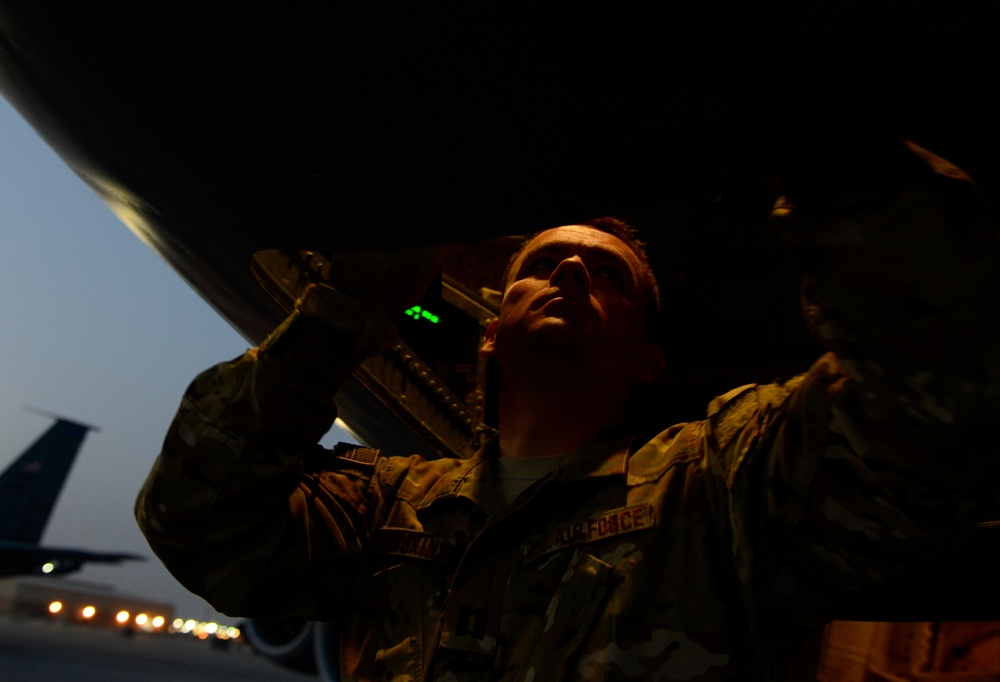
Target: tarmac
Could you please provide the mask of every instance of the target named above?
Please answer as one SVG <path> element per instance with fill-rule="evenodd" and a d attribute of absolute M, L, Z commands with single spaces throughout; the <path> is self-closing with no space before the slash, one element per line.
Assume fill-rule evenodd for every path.
<path fill-rule="evenodd" d="M 298 673 L 281 667 L 237 641 L 220 646 L 186 635 L 136 633 L 128 638 L 120 631 L 39 621 L 0 619 L 0 680 L 7 682 L 291 682 L 319 681 L 317 676 Z"/>

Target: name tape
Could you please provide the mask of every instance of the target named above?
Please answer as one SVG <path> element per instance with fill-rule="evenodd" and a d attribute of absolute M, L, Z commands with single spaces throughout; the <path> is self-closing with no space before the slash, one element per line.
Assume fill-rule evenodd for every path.
<path fill-rule="evenodd" d="M 414 530 L 397 528 L 382 528 L 377 535 L 377 549 L 378 553 L 402 556 L 430 561 L 443 564 L 457 564 L 461 559 L 467 547 L 467 543 Z"/>

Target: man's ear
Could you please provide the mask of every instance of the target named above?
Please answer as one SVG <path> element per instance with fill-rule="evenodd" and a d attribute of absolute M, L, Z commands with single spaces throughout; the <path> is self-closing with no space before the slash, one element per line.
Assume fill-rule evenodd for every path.
<path fill-rule="evenodd" d="M 665 361 L 662 350 L 658 345 L 649 341 L 644 341 L 643 346 L 640 348 L 636 365 L 636 377 L 638 381 L 648 384 L 653 384 L 661 378 L 665 370 Z"/>
<path fill-rule="evenodd" d="M 498 318 L 494 318 L 488 325 L 484 333 L 483 340 L 480 350 L 480 355 L 487 357 L 492 357 L 495 353 L 495 343 L 498 324 Z"/>

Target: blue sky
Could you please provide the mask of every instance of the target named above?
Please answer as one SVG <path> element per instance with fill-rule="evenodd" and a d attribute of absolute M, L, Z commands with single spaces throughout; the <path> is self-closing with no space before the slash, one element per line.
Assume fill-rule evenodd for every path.
<path fill-rule="evenodd" d="M 235 357 L 247 348 L 247 342 L 161 259 L 136 238 L 60 159 L 9 104 L 0 97 L 0 401 L 0 468 L 5 467 L 50 424 L 50 420 L 22 408 L 31 406 L 101 427 L 86 438 L 43 540 L 44 544 L 136 552 L 150 559 L 118 566 L 87 566 L 73 577 L 112 585 L 124 592 L 174 602 L 180 614 L 200 618 L 216 615 L 212 609 L 178 585 L 152 555 L 132 518 L 134 497 L 151 466 L 184 389 L 196 373 L 220 361 Z"/>

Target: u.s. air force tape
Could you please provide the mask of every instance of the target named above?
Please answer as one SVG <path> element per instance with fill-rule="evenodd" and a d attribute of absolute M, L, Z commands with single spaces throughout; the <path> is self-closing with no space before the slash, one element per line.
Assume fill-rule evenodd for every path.
<path fill-rule="evenodd" d="M 647 503 L 613 510 L 586 519 L 570 521 L 551 528 L 541 535 L 531 539 L 522 545 L 523 559 L 524 563 L 529 563 L 555 551 L 572 546 L 580 545 L 651 528 L 654 524 L 652 505 Z"/>

